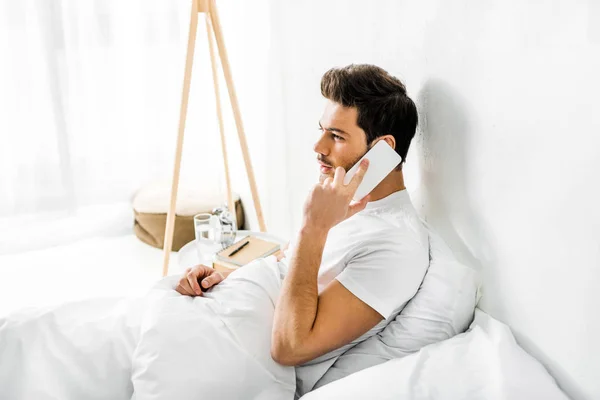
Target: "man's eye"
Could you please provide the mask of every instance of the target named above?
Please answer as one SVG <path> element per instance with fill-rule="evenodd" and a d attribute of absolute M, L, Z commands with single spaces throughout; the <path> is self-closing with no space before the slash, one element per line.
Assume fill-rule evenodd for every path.
<path fill-rule="evenodd" d="M 344 140 L 344 138 L 338 135 L 331 133 L 333 134 L 331 134 L 334 140 Z"/>

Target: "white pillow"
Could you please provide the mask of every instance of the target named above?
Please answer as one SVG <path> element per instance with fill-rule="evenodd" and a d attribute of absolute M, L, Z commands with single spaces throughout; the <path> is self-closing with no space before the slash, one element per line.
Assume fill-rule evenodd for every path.
<path fill-rule="evenodd" d="M 317 388 L 361 370 L 395 358 L 403 357 L 418 351 L 427 345 L 445 340 L 465 331 L 471 322 L 478 298 L 479 278 L 476 271 L 458 262 L 450 249 L 439 235 L 429 229 L 430 264 L 421 286 L 416 294 L 399 314 L 379 333 L 358 344 L 341 355 L 314 387 Z"/>
<path fill-rule="evenodd" d="M 470 331 L 443 342 L 427 346 L 417 353 L 400 359 L 395 359 L 344 378 L 302 396 L 302 400 L 368 399 L 381 400 L 393 399 L 412 400 L 471 400 L 475 399 L 498 400 L 502 399 L 519 400 L 542 399 L 547 400 L 568 400 L 567 396 L 559 389 L 554 380 L 540 363 L 518 346 L 508 327 L 478 309 L 475 314 L 475 318 Z"/>

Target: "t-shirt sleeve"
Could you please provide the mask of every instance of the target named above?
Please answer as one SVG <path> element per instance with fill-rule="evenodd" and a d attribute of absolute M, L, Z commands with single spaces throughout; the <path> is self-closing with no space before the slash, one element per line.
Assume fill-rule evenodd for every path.
<path fill-rule="evenodd" d="M 378 241 L 364 244 L 350 259 L 346 267 L 336 278 L 342 285 L 357 297 L 376 311 L 386 319 L 390 318 L 395 310 L 412 298 L 418 289 L 425 273 L 428 263 L 426 254 L 412 238 L 406 240 Z"/>

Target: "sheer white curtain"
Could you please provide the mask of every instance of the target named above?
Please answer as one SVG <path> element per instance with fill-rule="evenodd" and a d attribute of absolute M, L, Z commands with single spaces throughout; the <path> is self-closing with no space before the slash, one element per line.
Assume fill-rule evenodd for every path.
<path fill-rule="evenodd" d="M 41 215 L 74 215 L 85 206 L 127 203 L 133 192 L 145 182 L 158 179 L 170 180 L 177 127 L 191 0 L 0 0 L 0 211 L 0 234 L 21 224 L 25 216 L 38 221 Z M 268 5 L 266 1 L 248 2 L 237 0 L 218 3 L 260 189 L 266 185 L 263 151 L 267 138 L 265 129 L 269 46 Z M 213 190 L 223 190 L 222 167 L 204 22 L 201 17 L 199 29 L 185 146 L 183 178 L 197 182 Z M 234 170 L 234 183 L 244 199 L 248 192 L 231 117 L 228 113 L 226 124 Z M 222 81 L 222 98 L 227 99 Z"/>

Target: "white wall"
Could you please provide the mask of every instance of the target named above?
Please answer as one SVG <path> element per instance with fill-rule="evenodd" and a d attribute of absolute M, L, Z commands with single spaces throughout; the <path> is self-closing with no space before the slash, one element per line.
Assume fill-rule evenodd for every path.
<path fill-rule="evenodd" d="M 272 3 L 273 61 L 280 71 L 272 77 L 271 153 L 275 167 L 267 171 L 270 182 L 281 181 L 283 186 L 269 192 L 276 221 L 269 221 L 273 230 L 290 234 L 298 227 L 301 207 L 307 188 L 315 181 L 317 172 L 312 147 L 323 103 L 319 91 L 320 75 L 330 67 L 363 62 L 378 64 L 403 79 L 422 113 L 419 137 L 408 158 L 407 186 L 420 192 L 424 212 L 462 258 L 483 271 L 485 288 L 481 308 L 511 326 L 521 345 L 543 362 L 573 399 L 600 399 L 600 210 L 600 191 L 596 175 L 600 170 L 600 122 L 597 111 L 600 88 L 600 1 L 571 1 L 535 2 L 516 1 L 349 1 L 315 1 Z"/>

